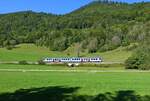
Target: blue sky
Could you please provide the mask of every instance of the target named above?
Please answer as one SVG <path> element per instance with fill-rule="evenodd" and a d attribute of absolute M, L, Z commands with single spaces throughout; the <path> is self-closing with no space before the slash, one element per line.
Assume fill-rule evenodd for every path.
<path fill-rule="evenodd" d="M 33 10 L 31 11 L 42 12 L 58 14 L 63 14 L 68 13 L 74 10 L 79 8 L 84 5 L 89 3 L 90 2 L 94 1 L 92 0 L 0 0 L 0 14 L 15 12 L 20 11 Z M 149 1 L 150 1 L 150 0 L 115 0 L 117 1 L 121 1 L 130 3 L 134 2 Z"/>

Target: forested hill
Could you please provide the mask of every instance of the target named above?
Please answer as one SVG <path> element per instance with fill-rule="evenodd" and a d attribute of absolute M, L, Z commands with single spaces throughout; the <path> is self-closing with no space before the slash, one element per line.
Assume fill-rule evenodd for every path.
<path fill-rule="evenodd" d="M 113 2 L 109 2 L 104 0 L 103 2 L 97 1 L 89 4 L 77 10 L 65 15 L 57 15 L 42 13 L 37 13 L 30 11 L 20 12 L 8 14 L 0 14 L 0 47 L 10 47 L 16 44 L 23 43 L 35 43 L 36 45 L 45 46 L 51 49 L 51 50 L 60 51 L 66 50 L 67 48 L 76 43 L 83 49 L 85 49 L 90 52 L 105 51 L 114 49 L 120 46 L 125 46 L 131 43 L 140 42 L 144 41 L 146 37 L 150 34 L 149 32 L 150 20 L 150 2 L 144 3 L 138 3 L 132 4 Z"/>

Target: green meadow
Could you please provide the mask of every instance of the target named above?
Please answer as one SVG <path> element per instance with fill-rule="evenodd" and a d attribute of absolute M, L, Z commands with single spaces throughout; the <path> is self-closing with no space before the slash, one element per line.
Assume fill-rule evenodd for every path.
<path fill-rule="evenodd" d="M 16 90 L 23 89 L 27 89 L 45 87 L 52 87 L 56 86 L 65 87 L 79 87 L 78 92 L 77 90 L 76 94 L 87 95 L 96 95 L 100 93 L 104 93 L 108 92 L 113 93 L 116 91 L 124 91 L 129 90 L 133 91 L 138 94 L 143 95 L 148 95 L 150 92 L 150 85 L 149 87 L 150 82 L 149 77 L 150 79 L 150 73 L 128 72 L 119 73 L 117 72 L 106 72 L 102 73 L 86 72 L 82 72 L 78 73 L 74 72 L 0 72 L 0 93 L 9 92 L 15 92 Z"/>
<path fill-rule="evenodd" d="M 59 101 L 149 101 L 150 88 L 149 83 L 150 85 L 150 73 L 141 71 L 129 70 L 125 70 L 124 66 L 119 64 L 115 64 L 109 65 L 105 64 L 95 65 L 81 65 L 77 67 L 71 68 L 64 65 L 40 65 L 30 64 L 26 65 L 16 64 L 0 64 L 0 101 Z M 37 47 L 32 44 L 22 44 L 11 50 L 7 50 L 3 48 L 0 48 L 0 61 L 3 62 L 19 61 L 24 60 L 34 62 L 45 57 L 61 57 L 76 56 L 75 52 L 70 52 L 70 56 L 67 51 L 61 52 L 57 52 L 49 51 L 49 49 L 42 47 Z M 101 56 L 105 62 L 124 62 L 132 53 L 132 51 L 126 51 L 125 47 L 121 47 L 112 51 L 92 54 L 84 53 L 80 55 L 89 56 Z M 143 100 L 136 100 L 141 99 Z"/>
<path fill-rule="evenodd" d="M 59 65 L 60 64 L 56 65 L 27 65 L 13 64 L 0 64 L 0 69 L 18 69 L 33 70 L 31 69 L 35 70 L 33 69 L 48 70 L 125 70 L 125 68 L 121 65 L 116 64 L 118 65 L 86 65 L 88 66 L 84 65 L 81 65 L 77 67 L 73 67 L 73 68 L 67 66 L 63 64 Z"/>
<path fill-rule="evenodd" d="M 75 51 L 71 49 L 69 49 L 69 51 L 65 52 L 67 51 L 61 52 L 51 51 L 47 48 L 43 47 L 38 47 L 32 44 L 19 44 L 21 45 L 17 45 L 16 48 L 12 49 L 13 50 L 8 50 L 4 48 L 0 48 L 0 61 L 19 61 L 24 60 L 29 61 L 33 61 L 33 62 L 37 61 L 46 57 L 76 57 L 77 55 Z M 124 62 L 130 55 L 131 57 L 132 51 L 126 51 L 125 48 L 124 48 L 121 47 L 117 49 L 112 51 L 98 53 L 92 54 L 85 53 L 81 53 L 81 56 L 90 56 L 95 57 L 93 56 L 98 56 L 102 57 L 105 62 Z"/>

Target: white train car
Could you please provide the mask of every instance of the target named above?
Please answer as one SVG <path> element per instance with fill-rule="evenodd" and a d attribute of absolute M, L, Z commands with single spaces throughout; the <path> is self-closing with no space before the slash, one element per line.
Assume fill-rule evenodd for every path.
<path fill-rule="evenodd" d="M 81 63 L 101 63 L 102 62 L 102 58 L 100 57 L 73 57 L 71 58 L 45 58 L 43 61 L 43 62 L 51 64 L 62 63 L 66 63 L 70 66 L 76 66 L 80 64 Z"/>

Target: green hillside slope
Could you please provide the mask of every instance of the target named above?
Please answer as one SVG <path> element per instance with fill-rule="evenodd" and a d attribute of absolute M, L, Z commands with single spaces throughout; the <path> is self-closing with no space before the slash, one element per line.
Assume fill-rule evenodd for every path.
<path fill-rule="evenodd" d="M 50 50 L 47 48 L 42 47 L 38 47 L 32 44 L 19 44 L 21 45 L 17 45 L 13 50 L 8 50 L 4 48 L 0 48 L 0 62 L 18 61 L 25 60 L 31 62 L 29 61 L 33 62 L 37 61 L 46 57 L 76 57 L 77 55 L 75 51 L 73 50 L 71 50 L 68 52 L 63 51 L 65 52 L 48 51 Z M 121 47 L 117 49 L 112 51 L 99 53 L 92 54 L 86 53 L 81 53 L 80 55 L 89 57 L 90 56 L 94 57 L 95 56 L 101 56 L 104 60 L 106 62 L 123 62 L 130 56 L 131 56 L 132 51 L 131 53 L 131 51 L 126 51 L 125 48 L 121 48 Z"/>
<path fill-rule="evenodd" d="M 13 47 L 14 44 L 25 43 L 33 43 L 39 46 L 46 46 L 52 50 L 59 51 L 67 50 L 66 49 L 75 43 L 80 43 L 82 49 L 88 49 L 89 53 L 100 51 L 105 51 L 112 50 L 118 47 L 128 45 L 133 42 L 139 42 L 147 36 L 149 28 L 148 26 L 150 18 L 150 2 L 144 3 L 128 4 L 124 3 L 110 2 L 93 2 L 81 8 L 66 15 L 57 15 L 41 13 L 37 13 L 30 11 L 13 13 L 11 14 L 6 14 L 0 15 L 0 47 Z"/>

